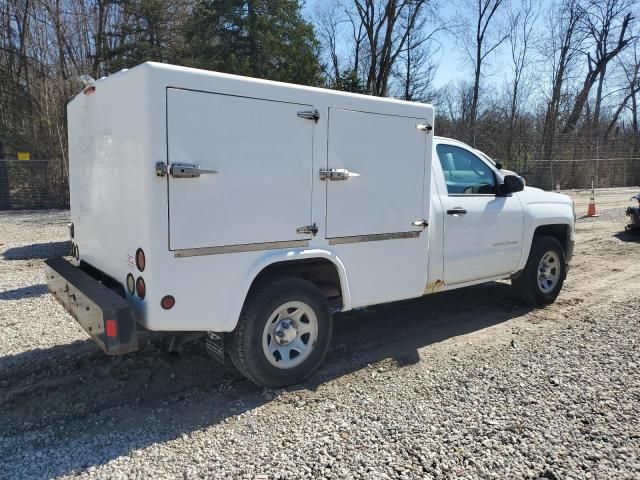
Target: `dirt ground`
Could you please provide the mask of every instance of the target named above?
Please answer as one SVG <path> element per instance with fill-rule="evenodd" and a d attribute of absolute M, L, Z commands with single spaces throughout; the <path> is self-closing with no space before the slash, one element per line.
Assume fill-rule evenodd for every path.
<path fill-rule="evenodd" d="M 119 358 L 106 358 L 46 291 L 41 274 L 43 258 L 66 253 L 66 212 L 0 212 L 0 383 L 0 476 L 33 478 L 81 475 L 109 478 L 144 477 L 151 473 L 118 461 L 153 454 L 151 449 L 183 438 L 182 452 L 170 461 L 181 467 L 165 471 L 166 477 L 217 477 L 216 473 L 191 468 L 198 463 L 184 453 L 195 436 L 221 428 L 232 429 L 231 422 L 254 412 L 270 419 L 294 402 L 321 403 L 328 392 L 353 389 L 367 392 L 390 380 L 389 371 L 398 376 L 439 368 L 455 368 L 455 361 L 471 356 L 491 362 L 495 349 L 548 337 L 584 318 L 598 317 L 606 306 L 639 299 L 640 291 L 640 236 L 624 232 L 624 211 L 636 189 L 597 190 L 598 218 L 578 218 L 576 225 L 576 246 L 572 265 L 562 293 L 551 307 L 534 310 L 523 307 L 512 298 L 508 282 L 499 282 L 340 315 L 336 320 L 333 345 L 323 368 L 305 385 L 281 391 L 266 391 L 228 373 L 209 358 L 201 344 L 188 345 L 178 360 L 167 355 L 169 337 L 153 333 L 143 339 L 141 351 Z M 575 200 L 578 217 L 586 212 L 590 191 L 568 192 Z M 254 478 L 254 471 L 227 469 L 226 477 Z M 292 472 L 280 478 L 309 478 L 317 475 Z M 456 478 L 456 474 L 424 474 L 424 478 Z M 244 432 L 250 456 L 252 433 Z M 627 388 L 637 393 L 640 386 L 634 382 Z M 332 412 L 324 414 L 326 423 L 332 424 Z M 564 478 L 589 478 L 582 473 Z M 535 464 L 530 471 L 540 471 L 544 466 Z M 269 478 L 278 476 L 268 469 Z M 630 469 L 627 479 L 636 476 Z"/>

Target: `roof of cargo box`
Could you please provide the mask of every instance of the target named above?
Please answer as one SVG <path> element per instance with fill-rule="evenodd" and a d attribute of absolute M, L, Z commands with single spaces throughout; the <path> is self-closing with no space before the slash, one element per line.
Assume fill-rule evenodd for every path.
<path fill-rule="evenodd" d="M 98 89 L 101 82 L 109 82 L 117 78 L 122 79 L 147 71 L 153 75 L 152 83 L 161 82 L 168 88 L 184 88 L 191 89 L 192 85 L 184 85 L 196 83 L 202 86 L 202 91 L 216 93 L 216 87 L 209 82 L 215 81 L 228 83 L 241 84 L 245 87 L 260 88 L 271 90 L 276 89 L 282 91 L 283 87 L 289 92 L 301 93 L 315 95 L 331 96 L 335 98 L 350 99 L 372 103 L 423 109 L 427 107 L 433 108 L 430 104 L 400 100 L 391 98 L 366 95 L 295 84 L 279 82 L 193 68 L 154 62 L 146 62 L 130 69 L 124 69 L 107 77 L 103 77 L 95 81 L 94 85 Z M 255 92 L 255 97 L 262 97 L 261 92 Z"/>

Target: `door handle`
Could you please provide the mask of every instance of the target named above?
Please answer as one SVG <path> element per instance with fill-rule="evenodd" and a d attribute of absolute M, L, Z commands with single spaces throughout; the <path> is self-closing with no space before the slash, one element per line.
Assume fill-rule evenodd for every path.
<path fill-rule="evenodd" d="M 203 174 L 216 174 L 220 173 L 216 170 L 202 169 L 198 166 L 200 165 L 186 164 L 175 163 L 170 165 L 170 173 L 172 177 L 179 178 L 193 178 L 198 177 Z"/>
<path fill-rule="evenodd" d="M 451 209 L 447 210 L 447 214 L 452 215 L 463 215 L 467 213 L 467 210 L 459 207 L 458 207 Z"/>

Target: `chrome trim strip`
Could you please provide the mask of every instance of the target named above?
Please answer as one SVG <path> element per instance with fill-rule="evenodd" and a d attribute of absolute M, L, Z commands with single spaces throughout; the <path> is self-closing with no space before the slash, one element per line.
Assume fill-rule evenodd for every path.
<path fill-rule="evenodd" d="M 401 232 L 381 234 L 360 235 L 356 236 L 341 237 L 329 238 L 329 245 L 334 245 L 354 243 L 398 239 L 418 238 L 421 232 L 422 231 L 412 231 L 410 232 Z"/>
<path fill-rule="evenodd" d="M 232 245 L 212 247 L 207 247 L 188 249 L 180 249 L 174 251 L 174 257 L 180 258 L 185 257 L 233 253 L 259 251 L 276 249 L 309 247 L 309 240 L 295 240 L 293 241 L 271 242 L 248 244 Z"/>
<path fill-rule="evenodd" d="M 497 197 L 498 195 L 494 193 L 495 194 L 470 194 L 459 193 L 455 194 L 448 194 L 449 197 Z"/>

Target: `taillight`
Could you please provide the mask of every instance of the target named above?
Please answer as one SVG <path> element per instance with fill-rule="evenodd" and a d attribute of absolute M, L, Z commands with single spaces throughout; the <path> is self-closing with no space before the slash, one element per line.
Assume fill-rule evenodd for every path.
<path fill-rule="evenodd" d="M 175 299 L 174 297 L 170 295 L 165 295 L 161 300 L 161 307 L 166 310 L 171 309 L 175 304 Z"/>
<path fill-rule="evenodd" d="M 136 292 L 140 299 L 144 299 L 146 294 L 146 286 L 144 281 L 142 277 L 138 277 L 136 281 Z"/>
<path fill-rule="evenodd" d="M 105 321 L 105 332 L 107 337 L 111 337 L 112 338 L 117 336 L 117 324 L 115 320 L 109 319 Z"/>
<path fill-rule="evenodd" d="M 144 252 L 141 248 L 138 248 L 136 252 L 135 257 L 136 265 L 139 271 L 142 272 L 144 271 L 146 264 L 146 260 Z"/>

